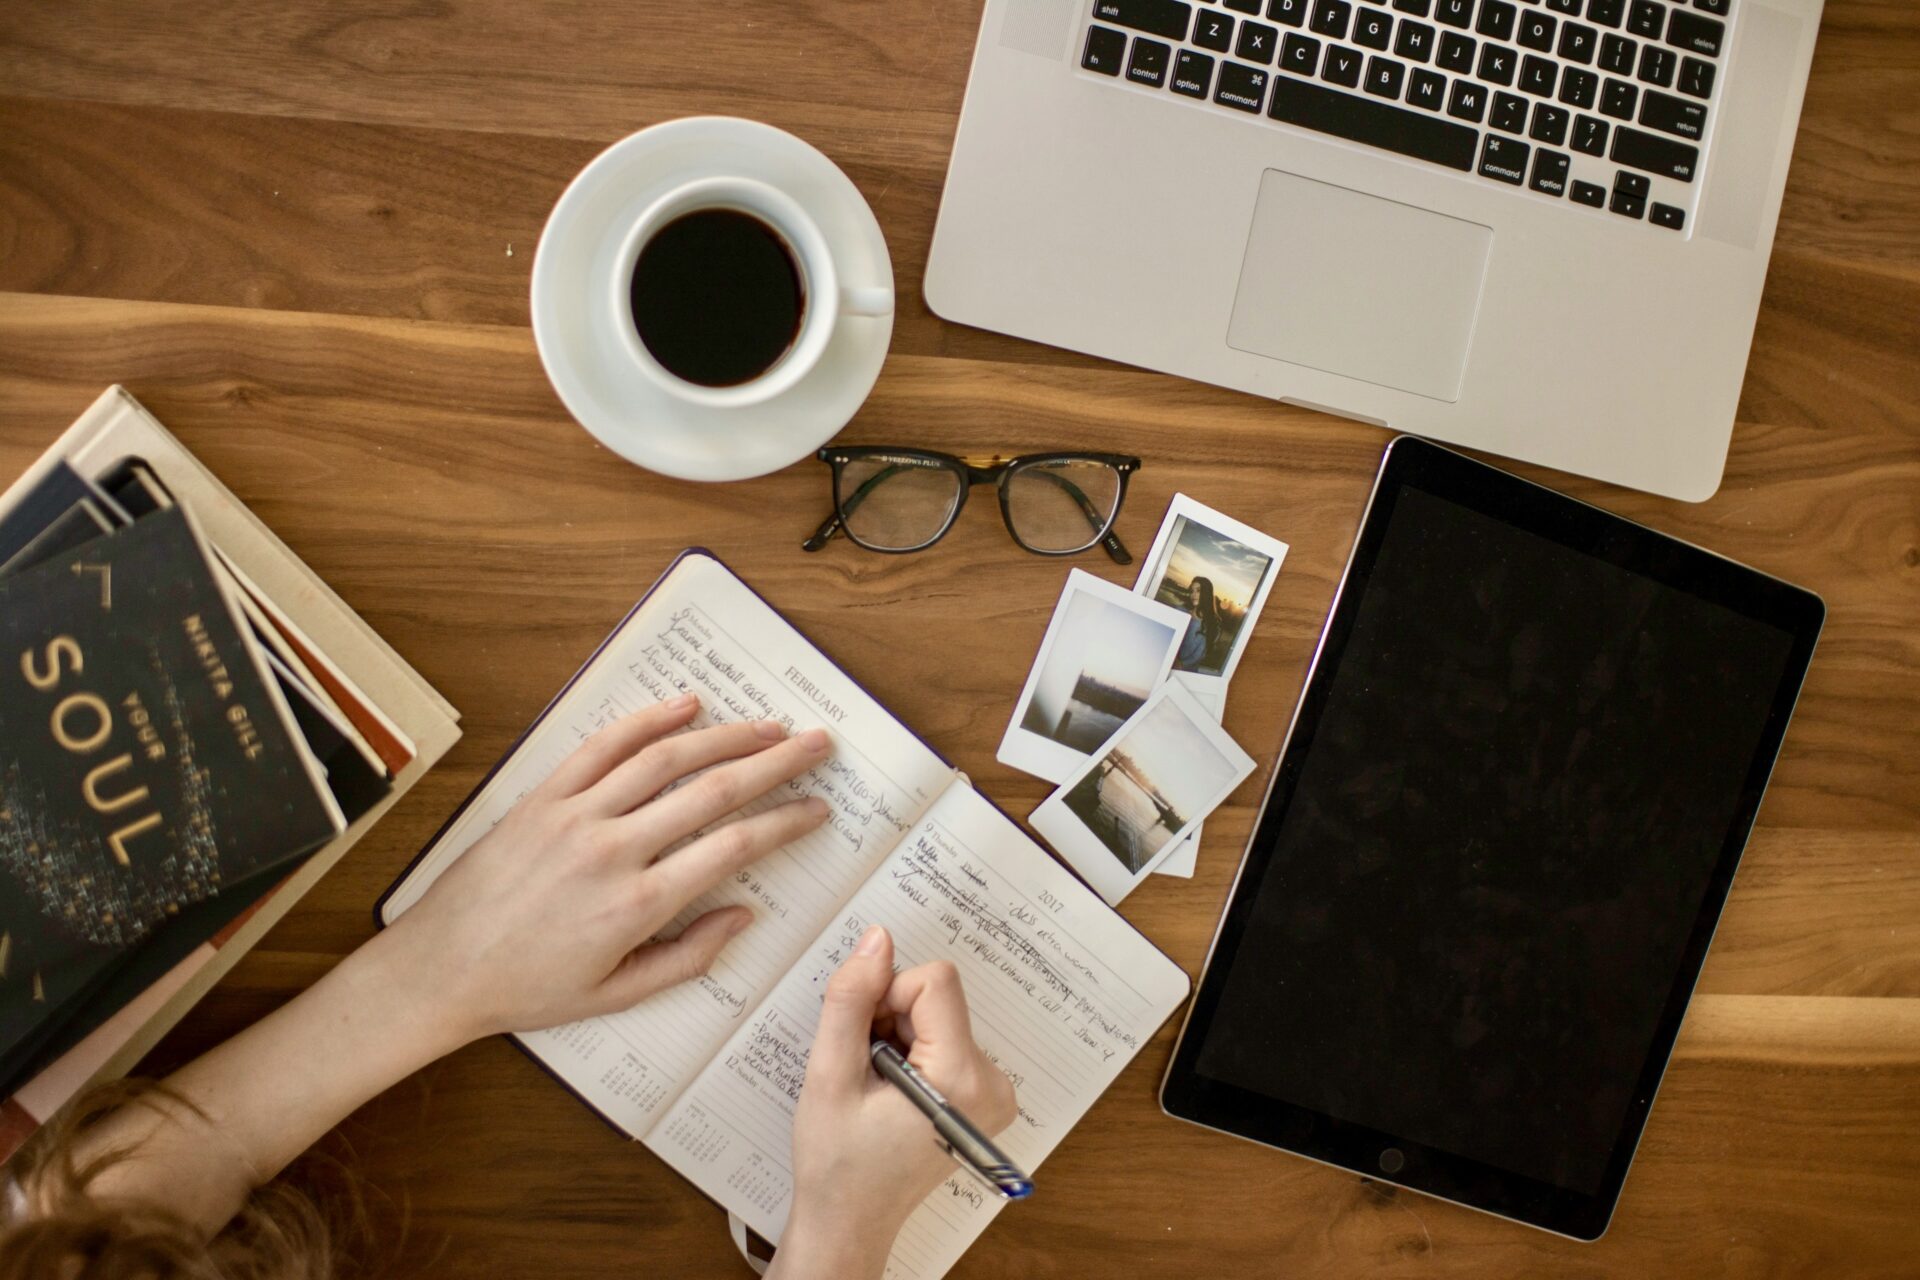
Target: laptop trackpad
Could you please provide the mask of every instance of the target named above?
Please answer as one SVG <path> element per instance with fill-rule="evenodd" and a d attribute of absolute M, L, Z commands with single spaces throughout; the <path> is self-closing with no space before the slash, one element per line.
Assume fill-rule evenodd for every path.
<path fill-rule="evenodd" d="M 1227 343 L 1236 349 L 1450 402 L 1457 399 L 1480 300 L 1493 231 L 1486 226 L 1276 170 L 1264 172 L 1241 272 Z"/>

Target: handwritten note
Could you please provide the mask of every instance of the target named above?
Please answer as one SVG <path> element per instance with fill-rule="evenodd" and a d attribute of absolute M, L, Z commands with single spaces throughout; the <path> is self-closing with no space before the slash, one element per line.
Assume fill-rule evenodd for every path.
<path fill-rule="evenodd" d="M 868 925 L 882 923 L 893 933 L 900 966 L 950 959 L 961 972 L 977 1041 L 1015 1082 L 1020 1107 L 1014 1124 L 999 1140 L 1012 1158 L 1031 1168 L 1044 1158 L 1186 995 L 1187 978 L 972 790 L 955 786 L 909 831 L 669 1112 L 648 1144 L 718 1199 L 748 1159 L 761 1186 L 774 1171 L 788 1178 L 783 1193 L 740 1211 L 757 1231 L 776 1241 L 790 1207 L 791 1125 L 826 983 Z M 942 1274 L 986 1226 L 1002 1203 L 958 1171 L 914 1213 L 897 1242 L 888 1275 L 929 1280 Z M 683 1109 L 694 1109 L 731 1139 L 721 1150 L 698 1149 L 676 1138 L 676 1118 Z"/>
<path fill-rule="evenodd" d="M 753 813 L 800 796 L 819 795 L 832 807 L 829 824 L 696 899 L 661 934 L 671 938 L 702 913 L 740 903 L 755 911 L 756 924 L 728 946 L 707 976 L 592 1024 L 530 1034 L 523 1040 L 610 1118 L 638 1135 L 708 1060 L 953 777 L 954 772 L 714 560 L 691 556 L 651 596 L 582 674 L 389 903 L 389 919 L 413 903 L 443 868 L 469 848 L 584 741 L 626 714 L 684 692 L 698 693 L 703 707 L 690 729 L 749 719 L 773 719 L 795 732 L 817 726 L 828 728 L 836 747 L 828 761 L 746 808 Z"/>

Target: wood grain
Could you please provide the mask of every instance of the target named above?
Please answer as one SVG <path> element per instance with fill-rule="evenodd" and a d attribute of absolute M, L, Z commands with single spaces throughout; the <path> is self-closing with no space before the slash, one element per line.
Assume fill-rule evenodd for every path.
<path fill-rule="evenodd" d="M 462 744 L 154 1055 L 162 1070 L 278 1005 L 368 934 L 372 900 L 677 549 L 710 545 L 1013 813 L 1026 813 L 1046 788 L 991 758 L 1062 577 L 1061 565 L 1020 554 L 984 507 L 922 557 L 798 552 L 827 499 L 814 463 L 733 487 L 682 486 L 626 466 L 573 425 L 548 389 L 525 324 L 530 253 L 552 199 L 598 148 L 642 124 L 706 110 L 753 115 L 803 134 L 842 163 L 877 211 L 893 252 L 902 313 L 880 385 L 845 437 L 961 449 L 1101 446 L 1147 459 L 1119 531 L 1142 551 L 1170 494 L 1185 490 L 1289 539 L 1294 551 L 1234 686 L 1228 729 L 1270 763 L 1345 557 L 1386 434 L 1285 406 L 941 323 L 917 296 L 979 8 L 854 0 L 740 7 L 445 0 L 213 3 L 20 0 L 0 10 L 0 472 L 14 475 L 110 381 L 123 381 L 466 714 Z M 1693 507 L 1522 467 L 1542 481 L 1814 588 L 1828 601 L 1829 626 L 1612 1232 L 1597 1246 L 1576 1245 L 1165 1120 L 1153 1098 L 1173 1034 L 1162 1033 L 1047 1165 L 1049 1194 L 1001 1219 L 956 1276 L 1136 1275 L 1893 1277 L 1913 1275 L 1911 1228 L 1920 1215 L 1920 453 L 1920 10 L 1899 0 L 1829 3 L 1724 487 Z M 377 1100 L 343 1128 L 364 1171 L 391 1200 L 388 1275 L 740 1275 L 717 1211 L 638 1146 L 622 1142 L 504 1042 L 466 1050 Z M 1125 904 L 1125 914 L 1190 971 L 1204 955 L 1260 792 L 1254 781 L 1212 822 L 1194 881 L 1154 881 Z"/>

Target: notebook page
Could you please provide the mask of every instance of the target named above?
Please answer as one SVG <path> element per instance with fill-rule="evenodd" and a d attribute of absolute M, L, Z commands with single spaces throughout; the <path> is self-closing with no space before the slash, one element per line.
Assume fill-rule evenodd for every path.
<path fill-rule="evenodd" d="M 1080 1118 L 1188 994 L 1188 977 L 970 787 L 953 787 L 933 806 L 645 1138 L 650 1148 L 768 1239 L 777 1241 L 791 1205 L 791 1126 L 826 983 L 869 924 L 883 924 L 893 933 L 900 967 L 946 958 L 959 966 L 977 1041 L 1016 1083 L 1019 1117 L 998 1140 L 1011 1159 L 1031 1172 Z M 911 1217 L 896 1242 L 886 1275 L 900 1280 L 937 1280 L 984 1230 L 1003 1203 L 958 1169 Z M 1043 1194 L 1072 1194 L 1039 1178 Z"/>
<path fill-rule="evenodd" d="M 700 693 L 703 708 L 692 727 L 768 716 L 797 731 L 824 725 L 834 737 L 833 756 L 791 784 L 747 809 L 757 811 L 802 795 L 821 795 L 833 807 L 829 823 L 692 902 L 661 934 L 670 938 L 704 912 L 733 903 L 752 907 L 756 923 L 728 945 L 705 978 L 658 994 L 630 1010 L 519 1037 L 530 1050 L 606 1117 L 637 1137 L 706 1062 L 953 777 L 953 771 L 716 560 L 690 554 L 673 570 L 386 903 L 389 921 L 413 904 L 441 871 L 482 836 L 592 733 L 625 714 L 688 690 Z"/>

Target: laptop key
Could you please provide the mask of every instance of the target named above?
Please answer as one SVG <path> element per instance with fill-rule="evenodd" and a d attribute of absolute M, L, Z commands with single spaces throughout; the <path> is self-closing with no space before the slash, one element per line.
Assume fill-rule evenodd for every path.
<path fill-rule="evenodd" d="M 1727 15 L 1731 7 L 1731 0 L 1694 0 L 1695 6 L 1704 12 L 1723 17 Z"/>
<path fill-rule="evenodd" d="M 1566 193 L 1571 158 L 1565 153 L 1543 149 L 1536 152 L 1528 185 L 1531 190 L 1557 197 Z"/>
<path fill-rule="evenodd" d="M 1699 157 L 1698 147 L 1622 125 L 1615 128 L 1610 157 L 1614 162 L 1657 175 L 1692 183 Z"/>
<path fill-rule="evenodd" d="M 1385 12 L 1366 10 L 1357 15 L 1353 24 L 1352 39 L 1358 44 L 1374 49 L 1384 51 L 1390 47 L 1393 18 Z"/>
<path fill-rule="evenodd" d="M 1131 82 L 1143 84 L 1157 88 L 1164 86 L 1171 59 L 1172 50 L 1168 44 L 1136 36 L 1133 40 L 1125 78 Z"/>
<path fill-rule="evenodd" d="M 1683 50 L 1708 56 L 1716 56 L 1720 54 L 1725 32 L 1725 24 L 1713 18 L 1707 17 L 1677 7 L 1672 10 L 1667 29 L 1666 39 L 1669 44 Z"/>
<path fill-rule="evenodd" d="M 1544 97 L 1552 96 L 1557 82 L 1558 64 L 1548 59 L 1529 54 L 1523 59 L 1519 81 L 1521 88 L 1528 93 Z"/>
<path fill-rule="evenodd" d="M 1677 59 L 1676 53 L 1668 49 L 1649 44 L 1642 46 L 1639 69 L 1639 79 L 1663 87 L 1670 87 L 1674 79 Z"/>
<path fill-rule="evenodd" d="M 1455 81 L 1452 86 L 1449 103 L 1447 110 L 1449 115 L 1476 123 L 1481 122 L 1485 114 L 1487 103 L 1487 90 L 1482 86 L 1465 81 Z"/>
<path fill-rule="evenodd" d="M 1204 99 L 1208 95 L 1215 60 L 1210 56 L 1183 49 L 1176 54 L 1171 84 L 1173 91 L 1187 96 Z"/>
<path fill-rule="evenodd" d="M 1711 96 L 1716 68 L 1714 64 L 1692 57 L 1683 57 L 1676 87 L 1681 93 L 1704 99 Z"/>
<path fill-rule="evenodd" d="M 1514 78 L 1515 50 L 1498 45 L 1484 44 L 1481 49 L 1478 71 L 1478 78 L 1504 86 L 1512 85 Z"/>
<path fill-rule="evenodd" d="M 1564 59 L 1584 65 L 1592 63 L 1599 33 L 1593 28 L 1582 24 L 1569 22 L 1562 27 L 1558 46 L 1560 56 Z"/>
<path fill-rule="evenodd" d="M 1605 84 L 1599 109 L 1603 114 L 1627 121 L 1633 118 L 1639 92 L 1636 86 L 1625 81 L 1609 79 Z"/>
<path fill-rule="evenodd" d="M 1650 179 L 1644 175 L 1625 171 L 1616 171 L 1613 190 L 1641 197 L 1647 196 L 1650 191 Z"/>
<path fill-rule="evenodd" d="M 1528 105 L 1526 100 L 1516 95 L 1497 90 L 1493 93 L 1488 120 L 1490 127 L 1517 135 L 1525 133 L 1528 116 Z"/>
<path fill-rule="evenodd" d="M 1648 220 L 1653 224 L 1676 230 L 1684 229 L 1685 211 L 1678 207 L 1662 203 L 1656 202 L 1651 205 Z"/>
<path fill-rule="evenodd" d="M 1288 33 L 1283 40 L 1280 62 L 1281 69 L 1300 75 L 1310 77 L 1314 75 L 1318 67 L 1321 42 L 1313 38 L 1295 33 Z"/>
<path fill-rule="evenodd" d="M 1236 45 L 1236 56 L 1246 60 L 1264 65 L 1272 63 L 1280 33 L 1274 28 L 1260 23 L 1242 21 Z"/>
<path fill-rule="evenodd" d="M 1639 195 L 1635 195 L 1616 189 L 1612 195 L 1610 206 L 1612 212 L 1638 220 L 1644 216 L 1646 197 Z"/>
<path fill-rule="evenodd" d="M 1308 0 L 1270 0 L 1267 12 L 1269 18 L 1285 25 L 1298 28 L 1304 26 L 1309 14 Z"/>
<path fill-rule="evenodd" d="M 1352 5 L 1346 0 L 1318 0 L 1310 25 L 1312 30 L 1322 36 L 1338 39 L 1346 36 Z"/>
<path fill-rule="evenodd" d="M 1175 41 L 1185 40 L 1193 7 L 1182 0 L 1094 0 L 1093 15 L 1096 19 Z"/>
<path fill-rule="evenodd" d="M 1395 42 L 1395 51 L 1398 56 L 1425 64 L 1432 56 L 1435 39 L 1435 29 L 1430 25 L 1403 19 L 1399 24 Z"/>
<path fill-rule="evenodd" d="M 1472 74 L 1476 44 L 1472 38 L 1448 31 L 1440 33 L 1437 65 L 1447 70 L 1460 74 Z"/>
<path fill-rule="evenodd" d="M 1636 62 L 1637 46 L 1636 42 L 1623 36 L 1608 34 L 1601 39 L 1599 66 L 1606 71 L 1623 76 L 1632 75 Z"/>
<path fill-rule="evenodd" d="M 1224 53 L 1231 50 L 1235 19 L 1224 14 L 1202 11 L 1195 24 L 1193 42 L 1201 47 Z"/>
<path fill-rule="evenodd" d="M 1518 10 L 1515 5 L 1502 0 L 1483 0 L 1476 29 L 1479 34 L 1490 38 L 1504 41 L 1513 39 Z"/>
<path fill-rule="evenodd" d="M 1581 5 L 1581 0 L 1546 0 L 1546 7 L 1555 12 L 1572 16 L 1576 16 L 1580 13 Z M 1529 0 L 1530 4 L 1534 0 Z"/>
<path fill-rule="evenodd" d="M 1702 104 L 1649 89 L 1644 95 L 1638 123 L 1646 126 L 1697 141 L 1703 134 L 1708 109 Z"/>
<path fill-rule="evenodd" d="M 1352 88 L 1358 87 L 1363 71 L 1363 57 L 1358 51 L 1334 44 L 1328 48 L 1323 64 L 1321 78 L 1329 82 Z"/>
<path fill-rule="evenodd" d="M 1471 24 L 1473 9 L 1473 0 L 1438 0 L 1435 15 L 1436 22 L 1463 29 L 1467 29 Z"/>
<path fill-rule="evenodd" d="M 1525 178 L 1530 147 L 1526 143 L 1490 133 L 1485 136 L 1478 171 L 1481 175 L 1519 186 Z"/>
<path fill-rule="evenodd" d="M 1575 202 L 1595 208 L 1605 208 L 1607 190 L 1601 185 L 1576 179 L 1571 183 L 1570 199 Z"/>
<path fill-rule="evenodd" d="M 1422 68 L 1415 68 L 1411 75 L 1406 100 L 1408 105 L 1434 112 L 1440 111 L 1444 105 L 1446 85 L 1446 78 L 1438 73 Z"/>
<path fill-rule="evenodd" d="M 1582 68 L 1569 67 L 1562 73 L 1559 100 L 1568 105 L 1580 108 L 1592 108 L 1597 100 L 1600 78 L 1596 73 Z"/>
<path fill-rule="evenodd" d="M 1601 26 L 1616 28 L 1621 26 L 1627 0 L 1589 0 L 1585 15 L 1589 21 Z"/>
<path fill-rule="evenodd" d="M 1366 74 L 1365 91 L 1386 99 L 1398 99 L 1404 83 L 1406 68 L 1404 64 L 1382 56 L 1374 56 L 1369 59 Z"/>
<path fill-rule="evenodd" d="M 1529 11 L 1520 19 L 1518 41 L 1523 46 L 1542 52 L 1552 52 L 1554 45 L 1554 39 L 1558 23 L 1552 15 L 1536 11 Z"/>
<path fill-rule="evenodd" d="M 1258 112 L 1262 106 L 1270 74 L 1264 70 L 1229 61 L 1222 64 L 1214 97 L 1216 103 L 1249 112 Z"/>
<path fill-rule="evenodd" d="M 1533 139 L 1555 145 L 1564 145 L 1569 125 L 1570 113 L 1563 108 L 1545 103 L 1535 104 L 1532 127 L 1529 134 Z"/>
<path fill-rule="evenodd" d="M 1627 19 L 1627 29 L 1640 36 L 1655 39 L 1660 37 L 1665 26 L 1666 8 L 1654 0 L 1632 0 Z"/>
<path fill-rule="evenodd" d="M 1250 15 L 1258 16 L 1261 10 L 1261 0 L 1221 0 L 1225 7 Z"/>
<path fill-rule="evenodd" d="M 1080 65 L 1088 70 L 1111 76 L 1119 76 L 1126 49 L 1127 38 L 1122 32 L 1108 28 L 1094 26 L 1089 28 Z"/>
<path fill-rule="evenodd" d="M 1428 17 L 1431 11 L 1431 0 L 1392 0 L 1393 8 L 1401 12 L 1420 17 Z"/>
<path fill-rule="evenodd" d="M 1604 156 L 1610 127 L 1606 121 L 1587 115 L 1580 115 L 1575 119 L 1571 144 L 1574 150 L 1591 156 Z"/>
<path fill-rule="evenodd" d="M 1474 164 L 1477 130 L 1381 101 L 1344 94 L 1309 81 L 1281 78 L 1275 84 L 1268 115 L 1275 120 L 1463 171 L 1470 171 Z"/>

